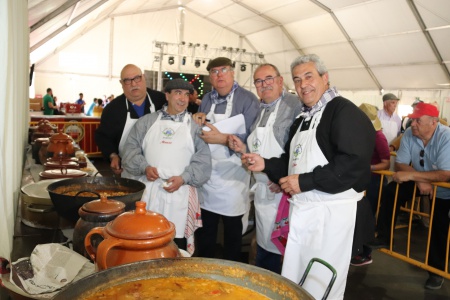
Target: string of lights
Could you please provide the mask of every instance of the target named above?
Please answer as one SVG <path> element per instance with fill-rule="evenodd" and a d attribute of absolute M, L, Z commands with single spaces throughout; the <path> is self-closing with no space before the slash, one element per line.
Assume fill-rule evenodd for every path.
<path fill-rule="evenodd" d="M 203 96 L 204 92 L 204 84 L 200 74 L 194 74 L 194 77 L 190 80 L 187 78 L 185 74 L 181 73 L 179 73 L 177 78 L 181 78 L 187 81 L 191 84 L 196 87 L 198 94 L 199 97 Z M 174 79 L 172 75 L 168 72 L 164 72 L 164 74 L 169 80 L 173 80 Z"/>

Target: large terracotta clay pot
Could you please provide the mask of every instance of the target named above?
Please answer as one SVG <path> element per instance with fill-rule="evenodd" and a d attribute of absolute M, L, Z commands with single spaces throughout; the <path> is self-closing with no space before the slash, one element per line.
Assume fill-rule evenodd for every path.
<path fill-rule="evenodd" d="M 73 250 L 89 258 L 89 255 L 85 252 L 84 240 L 89 231 L 96 227 L 103 227 L 107 225 L 107 223 L 115 219 L 119 215 L 125 211 L 125 204 L 120 201 L 109 199 L 103 195 L 98 199 L 86 203 L 78 210 L 80 218 L 75 225 L 73 236 Z M 98 235 L 94 235 L 91 240 L 91 244 L 95 250 L 103 239 Z"/>
<path fill-rule="evenodd" d="M 61 131 L 51 136 L 49 140 L 49 145 L 47 151 L 51 153 L 53 153 L 53 157 L 56 158 L 61 158 L 73 156 L 74 152 L 75 152 L 74 143 L 73 139 L 68 135 Z"/>
<path fill-rule="evenodd" d="M 104 227 L 97 227 L 93 229 L 86 235 L 85 242 L 86 251 L 96 264 L 97 270 L 103 270 L 115 266 L 133 262 L 159 258 L 169 258 L 180 257 L 181 255 L 177 246 L 172 239 L 175 237 L 175 226 L 162 215 L 145 209 L 146 203 L 139 200 L 136 204 L 136 210 L 123 213 Z M 103 239 L 96 251 L 91 243 L 91 237 L 96 234 L 102 235 Z"/>

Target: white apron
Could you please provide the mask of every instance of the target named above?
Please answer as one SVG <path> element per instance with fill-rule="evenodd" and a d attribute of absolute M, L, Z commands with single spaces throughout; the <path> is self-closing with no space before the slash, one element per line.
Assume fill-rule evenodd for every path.
<path fill-rule="evenodd" d="M 184 118 L 183 122 L 175 122 L 171 120 L 161 120 L 161 113 L 155 122 L 150 128 L 146 134 L 143 141 L 143 153 L 149 165 L 157 168 L 160 178 L 152 182 L 147 180 L 146 175 L 141 176 L 139 180 L 147 185 L 141 200 L 147 203 L 147 209 L 164 215 L 167 219 L 175 224 L 176 230 L 176 238 L 183 238 L 184 236 L 187 218 L 189 195 L 189 185 L 182 185 L 176 192 L 169 193 L 163 189 L 163 182 L 173 176 L 177 176 L 181 175 L 190 162 L 192 155 L 196 152 L 190 131 L 191 121 L 190 115 L 186 114 Z"/>
<path fill-rule="evenodd" d="M 128 136 L 131 129 L 137 121 L 139 119 L 135 119 L 131 118 L 131 115 L 129 111 L 128 101 L 129 100 L 125 99 L 126 103 L 127 113 L 127 117 L 123 132 L 120 140 L 118 149 L 119 151 L 119 155 L 121 158 L 125 151 L 125 148 L 126 140 Z M 136 176 L 131 174 L 124 170 L 121 174 L 121 177 L 124 178 L 135 179 L 135 180 L 139 179 L 140 176 Z M 152 103 L 150 107 L 150 113 L 155 112 L 155 108 Z M 150 102 L 151 103 L 151 102 L 151 98 L 147 92 L 147 96 Z"/>
<path fill-rule="evenodd" d="M 336 194 L 330 194 L 314 190 L 297 194 L 290 199 L 290 228 L 282 271 L 283 276 L 297 283 L 299 282 L 311 258 L 316 257 L 323 259 L 335 268 L 337 272 L 337 278 L 327 299 L 343 299 L 351 254 L 353 237 L 356 215 L 357 202 L 363 197 L 363 193 L 358 193 L 352 189 Z M 309 130 L 296 133 L 291 142 L 289 168 L 289 174 L 300 174 L 300 182 L 303 173 L 311 172 L 317 166 L 322 166 L 328 163 L 317 143 L 316 136 L 317 127 L 320 122 L 324 108 L 312 117 Z M 315 262 L 303 286 L 316 299 L 322 299 L 331 277 L 329 269 Z"/>
<path fill-rule="evenodd" d="M 230 156 L 228 147 L 222 145 L 211 151 L 212 163 L 212 173 L 210 179 L 199 189 L 201 196 L 201 208 L 221 215 L 230 216 L 236 216 L 245 214 L 249 209 L 249 191 L 250 173 L 242 167 L 240 158 L 236 155 Z M 214 114 L 216 104 L 213 104 L 210 111 L 207 116 L 211 124 L 230 118 L 234 93 L 228 101 L 225 114 Z M 243 229 L 245 232 L 247 225 L 243 219 Z"/>
<path fill-rule="evenodd" d="M 394 121 L 384 120 L 380 120 L 382 125 L 382 131 L 386 137 L 388 144 L 389 144 L 397 137 L 398 131 L 398 126 L 396 122 Z"/>
<path fill-rule="evenodd" d="M 258 245 L 267 251 L 279 254 L 281 253 L 271 240 L 271 235 L 274 229 L 274 225 L 277 212 L 282 193 L 276 193 L 271 192 L 268 186 L 269 177 L 262 172 L 253 172 L 256 182 L 251 189 L 255 193 L 254 200 L 256 219 L 256 235 Z M 258 127 L 264 114 L 264 109 L 261 113 L 260 119 L 254 131 L 248 137 L 247 142 L 250 152 L 259 154 L 264 158 L 279 157 L 284 151 L 274 136 L 273 127 L 281 101 L 278 101 L 274 110 L 270 115 L 268 119 L 265 127 Z"/>

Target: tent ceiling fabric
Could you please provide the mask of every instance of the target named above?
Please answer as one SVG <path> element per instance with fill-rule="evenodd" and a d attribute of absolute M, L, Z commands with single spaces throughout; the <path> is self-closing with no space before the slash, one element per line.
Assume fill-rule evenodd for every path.
<path fill-rule="evenodd" d="M 289 63 L 300 54 L 316 53 L 323 59 L 329 69 L 331 83 L 345 90 L 450 89 L 450 1 L 443 0 L 235 0 L 83 0 L 29 0 L 29 18 L 31 63 L 36 63 L 37 71 L 55 71 L 48 64 L 69 49 L 74 50 L 81 37 L 94 33 L 104 35 L 99 40 L 107 39 L 106 44 L 89 46 L 105 48 L 103 55 L 108 57 L 95 76 L 119 77 L 120 68 L 127 57 L 118 58 L 118 54 L 143 59 L 139 64 L 155 71 L 158 64 L 154 62 L 157 51 L 152 44 L 156 40 L 180 45 L 182 41 L 205 44 L 212 48 L 228 47 L 244 49 L 251 53 L 264 53 L 264 61 L 277 65 L 284 76 L 290 78 Z M 131 33 L 139 35 L 141 40 L 135 42 L 144 52 L 134 53 L 133 48 L 122 46 L 133 44 L 129 37 Z M 164 63 L 163 68 L 176 70 L 179 65 L 169 66 Z M 206 73 L 205 66 L 193 71 Z"/>

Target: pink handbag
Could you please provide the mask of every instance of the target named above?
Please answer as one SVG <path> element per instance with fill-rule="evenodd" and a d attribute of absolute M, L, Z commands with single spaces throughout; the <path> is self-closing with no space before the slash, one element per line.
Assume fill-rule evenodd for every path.
<path fill-rule="evenodd" d="M 284 192 L 280 201 L 275 222 L 275 226 L 273 231 L 271 235 L 271 240 L 281 253 L 283 256 L 285 251 L 289 230 L 289 204 L 288 200 L 290 196 Z"/>

